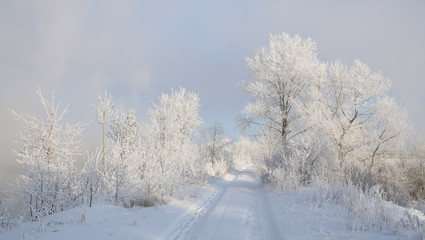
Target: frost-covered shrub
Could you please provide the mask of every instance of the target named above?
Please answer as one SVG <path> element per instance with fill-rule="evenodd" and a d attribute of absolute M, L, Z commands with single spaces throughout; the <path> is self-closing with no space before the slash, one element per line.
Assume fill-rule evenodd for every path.
<path fill-rule="evenodd" d="M 300 186 L 304 186 L 312 184 L 316 181 L 320 181 L 321 178 L 328 179 L 331 175 L 332 169 L 334 169 L 332 158 L 332 153 L 324 141 L 319 141 L 315 138 L 306 136 L 302 138 L 291 140 L 281 148 L 280 154 L 275 154 L 270 157 L 264 157 L 265 161 L 266 175 L 269 181 L 279 189 L 294 189 Z"/>
<path fill-rule="evenodd" d="M 331 183 L 324 183 L 314 189 L 311 194 L 311 201 L 318 204 L 316 205 L 324 208 L 337 206 L 345 213 L 345 217 L 347 228 L 352 231 L 387 231 L 399 235 L 407 235 L 411 239 L 422 239 L 424 231 L 425 222 L 418 218 L 417 214 L 413 214 L 411 209 L 405 209 L 385 200 L 386 194 L 380 185 L 376 185 L 369 188 L 366 192 L 349 181 L 344 183 L 340 181 Z M 421 212 L 419 215 L 423 215 Z"/>
<path fill-rule="evenodd" d="M 405 169 L 406 174 L 407 188 L 409 192 L 410 197 L 415 201 L 424 202 L 425 198 L 425 160 L 423 159 L 415 159 L 409 161 L 405 164 L 406 170 Z"/>
<path fill-rule="evenodd" d="M 384 196 L 385 200 L 391 201 L 397 204 L 405 207 L 410 199 L 408 190 L 408 186 L 406 180 L 403 170 L 396 166 L 392 166 L 387 164 L 381 164 L 377 166 L 371 171 L 355 165 L 352 165 L 346 168 L 344 172 L 346 177 L 356 186 L 361 189 L 365 192 L 369 191 L 369 188 L 376 185 L 380 185 L 382 190 L 385 194 Z"/>
<path fill-rule="evenodd" d="M 258 137 L 257 135 L 257 143 L 256 150 L 252 154 L 252 162 L 256 170 L 258 175 L 267 175 L 268 171 L 269 171 L 268 167 L 268 163 L 270 159 L 275 157 L 279 155 L 281 147 L 281 142 L 278 137 L 275 133 L 267 129 L 263 129 Z"/>
<path fill-rule="evenodd" d="M 406 233 L 409 238 L 409 239 L 416 240 L 424 240 L 425 238 L 425 221 L 419 219 L 419 217 L 410 213 L 409 211 L 405 211 L 403 216 L 398 223 L 394 225 L 394 231 L 397 232 L 406 232 Z"/>
<path fill-rule="evenodd" d="M 385 228 L 390 228 L 392 222 L 394 222 L 395 215 L 387 205 L 387 203 L 384 199 L 384 192 L 379 185 L 371 187 L 366 193 L 359 191 L 355 196 L 354 201 L 349 204 L 345 203 L 347 212 L 346 220 L 347 222 L 347 227 L 351 230 L 358 230 L 362 231 L 369 230 L 377 230 L 381 231 Z"/>
<path fill-rule="evenodd" d="M 356 187 L 350 182 L 348 184 L 340 182 L 332 184 L 324 185 L 316 190 L 316 193 L 312 195 L 312 199 L 318 202 L 322 206 L 326 207 L 330 204 L 335 204 L 342 208 L 342 210 L 346 212 L 346 223 L 349 230 L 359 231 L 374 230 L 381 230 L 388 227 L 394 220 L 394 215 L 387 206 L 388 203 L 382 198 L 384 194 L 380 186 L 374 186 L 367 191 L 366 193 Z"/>

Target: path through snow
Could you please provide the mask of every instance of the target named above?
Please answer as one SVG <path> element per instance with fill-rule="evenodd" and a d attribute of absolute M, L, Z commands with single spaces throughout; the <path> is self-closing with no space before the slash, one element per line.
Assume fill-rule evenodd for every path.
<path fill-rule="evenodd" d="M 213 194 L 189 216 L 182 220 L 170 234 L 165 239 L 282 239 L 273 218 L 266 201 L 265 194 L 261 180 L 255 174 L 251 165 L 244 168 L 232 170 L 232 176 L 228 181 L 221 181 L 217 183 L 217 192 Z"/>

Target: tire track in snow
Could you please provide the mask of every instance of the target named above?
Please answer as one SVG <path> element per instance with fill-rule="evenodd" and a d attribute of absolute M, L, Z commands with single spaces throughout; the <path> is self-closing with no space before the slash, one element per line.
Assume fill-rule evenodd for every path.
<path fill-rule="evenodd" d="M 210 215 L 214 212 L 218 212 L 217 216 L 218 214 L 222 219 L 224 215 L 228 210 L 229 204 L 233 196 L 234 192 L 229 189 L 232 189 L 228 186 L 231 183 L 227 183 L 224 187 L 221 194 L 214 203 L 196 224 L 196 228 L 192 228 L 190 232 L 187 232 L 187 234 L 184 239 L 201 239 L 193 235 L 198 233 L 197 231 L 201 228 L 205 226 L 207 221 L 210 219 Z M 222 222 L 218 221 L 214 226 L 208 226 L 214 229 L 212 239 L 218 239 L 220 238 L 216 238 L 216 233 L 218 233 L 218 231 Z M 233 178 L 232 182 L 238 180 L 236 179 L 240 176 L 239 175 Z M 220 205 L 224 205 L 224 207 L 217 208 L 220 202 Z"/>
<path fill-rule="evenodd" d="M 224 188 L 217 187 L 214 193 L 211 194 L 206 200 L 202 201 L 199 207 L 194 206 L 190 208 L 183 214 L 183 218 L 177 226 L 177 227 L 172 230 L 164 239 L 171 239 L 176 240 L 187 239 L 187 237 L 190 233 L 194 225 L 198 222 L 199 218 L 200 218 L 208 212 L 215 207 L 222 197 L 225 191 Z M 234 177 L 231 179 L 234 180 Z"/>
<path fill-rule="evenodd" d="M 264 237 L 264 239 L 285 239 L 282 235 L 278 227 L 277 227 L 275 218 L 273 213 L 271 209 L 266 196 L 266 192 L 264 188 L 264 186 L 261 182 L 261 186 L 258 190 L 258 197 L 259 195 L 258 204 L 258 211 L 260 222 L 261 229 L 263 233 Z"/>

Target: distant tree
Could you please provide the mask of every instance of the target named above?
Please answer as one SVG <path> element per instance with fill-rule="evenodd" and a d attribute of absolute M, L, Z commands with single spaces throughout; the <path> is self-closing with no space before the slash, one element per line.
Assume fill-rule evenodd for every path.
<path fill-rule="evenodd" d="M 207 141 L 203 146 L 207 159 L 213 164 L 220 161 L 232 162 L 232 150 L 231 148 L 232 144 L 232 140 L 225 136 L 223 128 L 217 121 L 213 126 L 205 129 L 204 131 L 205 137 Z"/>
<path fill-rule="evenodd" d="M 221 125 L 217 121 L 213 126 L 205 129 L 204 132 L 204 137 L 206 138 L 206 142 L 201 146 L 202 153 L 202 157 L 208 162 L 207 167 L 207 171 L 212 175 L 221 175 L 227 172 L 230 167 L 232 167 L 234 160 L 234 154 L 233 143 L 231 139 L 224 135 L 224 131 Z"/>
<path fill-rule="evenodd" d="M 60 211 L 74 204 L 77 198 L 82 194 L 79 190 L 79 175 L 74 166 L 75 157 L 80 154 L 80 150 L 81 142 L 78 138 L 82 135 L 83 128 L 81 124 L 69 125 L 63 126 L 61 123 L 65 114 L 67 113 L 67 107 L 63 110 L 59 112 L 59 105 L 55 104 L 53 95 L 51 102 L 44 98 L 40 91 L 37 91 L 46 114 L 46 119 L 39 119 L 30 115 L 19 114 L 14 111 L 12 113 L 16 119 L 24 121 L 24 130 L 20 133 L 18 142 L 21 146 L 20 150 L 15 152 L 18 163 L 22 166 L 24 173 L 20 181 L 20 190 L 24 195 L 28 205 L 30 218 L 35 219 Z"/>
<path fill-rule="evenodd" d="M 302 120 L 304 107 L 309 103 L 310 95 L 310 87 L 325 76 L 325 65 L 318 61 L 317 54 L 316 43 L 310 39 L 303 39 L 297 35 L 293 37 L 286 33 L 279 35 L 271 35 L 269 41 L 269 46 L 259 49 L 253 58 L 247 58 L 248 67 L 250 72 L 251 80 L 247 81 L 242 81 L 241 85 L 242 89 L 252 97 L 253 101 L 245 106 L 243 112 L 247 115 L 241 119 L 240 122 L 242 129 L 254 124 L 269 129 L 278 133 L 283 143 L 306 131 L 308 127 Z"/>

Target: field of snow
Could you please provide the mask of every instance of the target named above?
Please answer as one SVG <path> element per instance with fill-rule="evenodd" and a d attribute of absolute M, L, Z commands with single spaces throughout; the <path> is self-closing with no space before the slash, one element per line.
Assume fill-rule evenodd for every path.
<path fill-rule="evenodd" d="M 27 224 L 18 229 L 0 234 L 0 239 L 5 240 L 32 239 L 54 240 L 59 239 L 65 240 L 84 239 L 176 239 L 408 239 L 408 236 L 397 236 L 387 232 L 348 231 L 343 211 L 331 205 L 324 207 L 311 200 L 311 194 L 306 190 L 297 191 L 289 193 L 267 193 L 264 188 L 260 179 L 255 175 L 253 167 L 248 165 L 233 170 L 222 179 L 205 186 L 185 188 L 181 195 L 186 197 L 174 198 L 166 205 L 145 208 L 137 207 L 129 209 L 110 205 L 96 205 L 92 208 L 80 207 L 46 217 L 40 222 Z"/>

